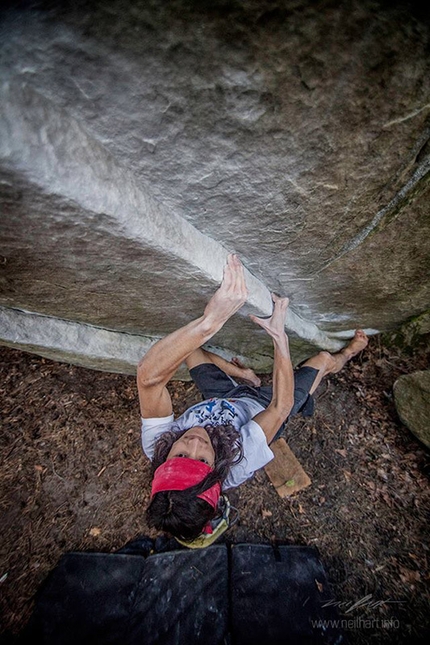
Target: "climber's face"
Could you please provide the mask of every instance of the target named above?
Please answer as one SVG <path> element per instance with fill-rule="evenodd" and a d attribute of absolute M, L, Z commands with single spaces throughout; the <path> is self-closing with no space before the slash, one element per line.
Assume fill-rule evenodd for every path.
<path fill-rule="evenodd" d="M 175 458 L 186 457 L 204 462 L 212 468 L 215 462 L 215 452 L 208 434 L 204 428 L 197 426 L 186 431 L 172 446 L 169 452 L 166 460 Z"/>

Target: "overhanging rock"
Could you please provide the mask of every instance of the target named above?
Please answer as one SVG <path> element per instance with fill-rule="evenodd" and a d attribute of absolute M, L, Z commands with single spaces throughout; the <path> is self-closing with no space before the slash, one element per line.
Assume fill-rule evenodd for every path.
<path fill-rule="evenodd" d="M 159 338 L 142 336 L 112 331 L 85 324 L 72 322 L 32 313 L 0 307 L 0 328 L 2 336 L 2 344 L 53 359 L 99 370 L 129 374 L 135 374 L 139 360 Z M 208 346 L 209 350 L 217 353 L 230 361 L 234 355 L 217 347 Z M 267 369 L 267 357 L 258 357 L 254 363 L 257 369 Z M 184 365 L 177 370 L 176 378 L 186 380 L 190 378 Z M 245 357 L 237 356 L 244 361 Z"/>
<path fill-rule="evenodd" d="M 50 315 L 43 319 L 30 313 L 3 310 L 1 337 L 5 343 L 91 367 L 128 371 L 146 345 L 144 337 L 139 341 L 137 332 L 144 326 L 151 336 L 165 333 L 201 314 L 207 299 L 221 281 L 228 252 L 223 246 L 153 200 L 130 172 L 120 166 L 101 145 L 91 139 L 74 120 L 29 88 L 5 85 L 2 94 L 2 139 L 3 185 L 20 191 L 19 207 L 10 199 L 10 216 L 2 221 L 3 237 L 16 252 L 8 261 L 12 269 L 6 278 L 1 302 Z M 268 338 L 247 319 L 247 314 L 270 315 L 272 307 L 270 292 L 263 283 L 246 270 L 246 279 L 249 290 L 248 303 L 217 336 L 217 345 L 253 359 L 253 365 L 263 371 L 270 368 L 270 343 Z M 289 309 L 286 328 L 291 337 L 294 359 L 300 360 L 316 347 L 335 350 L 342 346 L 342 342 L 325 334 L 314 324 L 301 318 Z M 124 334 L 98 329 L 105 318 Z M 100 356 L 92 355 L 92 342 L 98 347 L 105 346 Z M 76 339 L 75 359 L 71 339 Z M 89 323 L 80 332 L 79 322 Z M 19 302 L 11 294 L 17 290 Z M 54 324 L 52 317 L 63 318 Z M 33 275 L 35 262 L 39 273 Z M 86 359 L 83 342 L 88 347 Z"/>
<path fill-rule="evenodd" d="M 3 241 L 0 262 L 0 305 L 13 313 L 27 312 L 78 325 L 136 337 L 157 338 L 198 316 L 220 281 L 227 252 L 237 252 L 247 268 L 250 302 L 212 341 L 218 346 L 269 370 L 271 345 L 267 335 L 248 320 L 247 313 L 270 314 L 270 291 L 291 297 L 291 309 L 287 323 L 295 363 L 320 349 L 337 350 L 356 328 L 387 331 L 428 309 L 430 296 L 428 215 L 430 166 L 430 58 L 428 50 L 430 22 L 410 4 L 357 0 L 352 4 L 284 0 L 199 3 L 180 0 L 170 3 L 94 0 L 83 3 L 14 2 L 17 9 L 0 11 L 0 87 L 0 233 Z"/>

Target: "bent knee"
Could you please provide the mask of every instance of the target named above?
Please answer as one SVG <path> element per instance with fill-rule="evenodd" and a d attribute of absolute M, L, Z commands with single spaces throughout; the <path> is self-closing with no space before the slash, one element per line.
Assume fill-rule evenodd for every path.
<path fill-rule="evenodd" d="M 304 366 L 308 366 L 317 369 L 325 374 L 329 373 L 335 366 L 335 358 L 327 351 L 323 350 L 304 363 Z"/>
<path fill-rule="evenodd" d="M 327 351 L 324 350 L 320 352 L 317 356 L 323 365 L 323 368 L 324 366 L 326 372 L 329 372 L 336 367 L 336 362 L 332 354 L 331 354 Z"/>
<path fill-rule="evenodd" d="M 202 349 L 198 348 L 191 353 L 185 360 L 187 366 L 189 370 L 201 364 L 206 363 L 210 363 L 212 362 L 209 357 Z"/>

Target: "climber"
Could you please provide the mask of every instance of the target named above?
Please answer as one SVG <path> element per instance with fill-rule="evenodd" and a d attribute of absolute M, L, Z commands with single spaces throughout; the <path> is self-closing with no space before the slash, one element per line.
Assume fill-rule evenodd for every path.
<path fill-rule="evenodd" d="M 272 337 L 274 347 L 273 386 L 260 388 L 260 380 L 253 371 L 236 360 L 230 362 L 201 348 L 247 301 L 247 290 L 243 266 L 235 254 L 228 257 L 221 285 L 209 301 L 202 316 L 155 343 L 139 363 L 137 379 L 142 421 L 142 441 L 144 452 L 152 462 L 154 470 L 150 503 L 146 514 L 150 526 L 163 530 L 182 540 L 191 541 L 203 534 L 212 532 L 211 521 L 218 514 L 221 491 L 240 485 L 274 457 L 269 444 L 282 433 L 286 420 L 299 412 L 311 414 L 313 406 L 312 396 L 324 376 L 339 371 L 347 362 L 367 345 L 368 339 L 363 331 L 358 330 L 350 343 L 336 355 L 323 351 L 306 361 L 294 372 L 290 358 L 288 338 L 284 329 L 289 299 L 273 295 L 273 312 L 269 318 L 249 317 Z M 191 377 L 205 400 L 191 407 L 174 421 L 171 398 L 166 385 L 184 360 L 189 369 Z M 237 384 L 235 378 L 243 380 L 247 384 Z"/>

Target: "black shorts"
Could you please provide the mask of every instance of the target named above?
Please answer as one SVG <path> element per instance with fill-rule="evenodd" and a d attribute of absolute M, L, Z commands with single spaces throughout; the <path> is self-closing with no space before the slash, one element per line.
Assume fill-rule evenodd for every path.
<path fill-rule="evenodd" d="M 270 404 L 272 397 L 272 386 L 255 387 L 246 385 L 237 385 L 226 373 L 213 363 L 203 363 L 190 369 L 190 374 L 195 384 L 205 400 L 211 398 L 234 398 L 247 397 L 255 399 L 265 408 Z M 278 431 L 273 440 L 279 438 L 286 424 L 291 417 L 300 413 L 304 416 L 311 416 L 314 409 L 314 399 L 309 392 L 318 373 L 318 369 L 308 366 L 303 366 L 294 371 L 294 404 L 289 416 Z"/>

